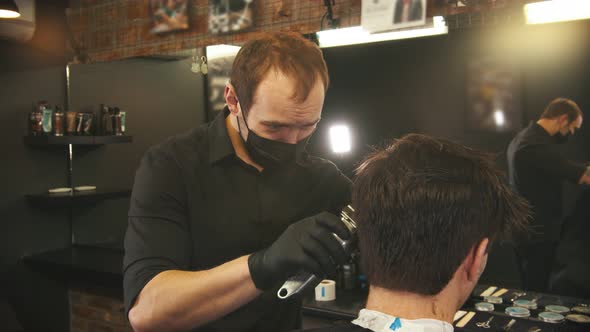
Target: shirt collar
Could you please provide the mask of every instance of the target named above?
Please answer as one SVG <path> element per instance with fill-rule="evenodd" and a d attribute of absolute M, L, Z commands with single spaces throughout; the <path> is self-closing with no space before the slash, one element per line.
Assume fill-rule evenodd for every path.
<path fill-rule="evenodd" d="M 225 119 L 229 114 L 229 110 L 226 105 L 209 125 L 208 131 L 209 147 L 209 162 L 212 164 L 225 158 L 231 155 L 235 155 L 235 151 L 228 135 Z"/>
<path fill-rule="evenodd" d="M 359 317 L 351 322 L 356 325 L 370 330 L 376 332 L 449 332 L 453 332 L 454 328 L 451 324 L 439 320 L 431 319 L 424 319 L 408 320 L 393 316 L 380 312 L 367 309 L 362 309 L 359 313 Z"/>
<path fill-rule="evenodd" d="M 530 125 L 536 133 L 542 136 L 549 137 L 549 138 L 552 137 L 543 127 L 534 121 L 532 121 Z"/>
<path fill-rule="evenodd" d="M 534 145 L 543 144 L 551 144 L 555 143 L 555 137 L 551 136 L 545 129 L 536 122 L 532 121 L 527 129 L 523 134 L 523 139 L 526 143 Z"/>

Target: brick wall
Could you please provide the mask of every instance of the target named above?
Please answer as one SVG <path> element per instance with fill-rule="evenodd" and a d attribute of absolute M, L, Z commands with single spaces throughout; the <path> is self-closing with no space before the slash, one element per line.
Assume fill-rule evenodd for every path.
<path fill-rule="evenodd" d="M 133 332 L 125 316 L 123 301 L 121 297 L 104 290 L 80 288 L 69 288 L 70 315 L 70 332 Z"/>
<path fill-rule="evenodd" d="M 128 57 L 166 53 L 218 44 L 239 44 L 264 31 L 296 31 L 302 33 L 311 33 L 319 31 L 321 18 L 325 11 L 324 0 L 254 0 L 254 27 L 246 32 L 224 35 L 213 35 L 208 33 L 208 0 L 189 0 L 189 18 L 190 26 L 188 30 L 160 35 L 150 34 L 151 21 L 149 15 L 149 0 L 70 0 L 70 6 L 66 12 L 69 27 L 76 44 L 87 52 L 91 62 L 114 60 Z M 525 0 L 482 0 L 482 6 L 472 7 L 457 7 L 452 4 L 446 4 L 447 0 L 428 0 L 428 16 L 443 15 L 486 10 Z M 336 0 L 334 7 L 334 17 L 339 18 L 341 27 L 355 26 L 360 25 L 361 7 L 361 0 Z"/>
<path fill-rule="evenodd" d="M 224 43 L 234 44 L 243 42 L 261 31 L 298 31 L 304 33 L 319 31 L 321 17 L 326 12 L 322 0 L 255 0 L 254 27 L 247 32 L 224 35 L 212 35 L 208 33 L 208 0 L 191 0 L 188 10 L 190 26 L 189 30 L 161 35 L 150 34 L 151 23 L 148 1 L 136 0 L 123 1 L 119 0 L 72 0 L 69 8 L 66 13 L 69 27 L 76 42 L 88 51 L 91 61 L 103 61 L 135 56 L 163 53 Z M 335 16 L 340 17 L 342 26 L 360 25 L 361 0 L 339 0 L 334 8 Z"/>

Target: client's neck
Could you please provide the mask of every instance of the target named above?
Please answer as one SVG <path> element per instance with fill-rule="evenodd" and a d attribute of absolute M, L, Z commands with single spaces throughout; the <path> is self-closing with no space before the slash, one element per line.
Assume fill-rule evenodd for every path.
<path fill-rule="evenodd" d="M 457 302 L 448 296 L 445 296 L 445 291 L 433 296 L 426 296 L 408 292 L 397 291 L 371 286 L 366 306 L 366 309 L 377 311 L 393 316 L 405 319 L 434 319 L 447 322 L 452 324 L 455 313 L 457 309 Z"/>

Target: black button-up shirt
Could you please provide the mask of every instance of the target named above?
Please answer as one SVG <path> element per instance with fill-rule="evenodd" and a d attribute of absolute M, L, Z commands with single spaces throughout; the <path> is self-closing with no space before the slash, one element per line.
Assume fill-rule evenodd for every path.
<path fill-rule="evenodd" d="M 124 279 L 125 306 L 128 311 L 144 286 L 157 274 L 168 269 L 194 271 L 209 269 L 231 260 L 267 247 L 292 223 L 306 217 L 325 211 L 337 212 L 350 201 L 350 180 L 340 172 L 334 164 L 324 159 L 308 156 L 303 164 L 296 164 L 278 169 L 260 172 L 237 157 L 227 132 L 225 120 L 229 110 L 225 110 L 210 123 L 197 128 L 183 135 L 177 136 L 149 149 L 143 158 L 136 174 L 129 213 L 129 222 L 125 238 Z M 195 331 L 291 331 L 300 323 L 300 300 L 283 301 L 276 298 L 276 289 L 272 289 L 248 304 L 217 321 L 200 328 Z"/>
<path fill-rule="evenodd" d="M 532 122 L 530 125 L 517 134 L 510 144 L 507 151 L 510 185 L 531 203 L 533 212 L 533 225 L 535 233 L 542 238 L 550 240 L 557 240 L 559 235 L 563 210 L 562 182 L 567 180 L 577 184 L 585 170 L 585 166 L 571 161 L 563 157 L 554 137 L 550 136 L 542 126 Z"/>

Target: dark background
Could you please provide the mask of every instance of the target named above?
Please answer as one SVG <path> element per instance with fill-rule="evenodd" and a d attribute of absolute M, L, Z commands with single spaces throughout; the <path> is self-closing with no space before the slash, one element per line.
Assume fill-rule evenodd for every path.
<path fill-rule="evenodd" d="M 336 162 L 349 176 L 360 158 L 385 139 L 398 137 L 409 132 L 417 132 L 450 138 L 492 152 L 501 152 L 514 133 L 470 131 L 465 125 L 467 105 L 466 88 L 467 64 L 471 59 L 492 55 L 513 62 L 521 81 L 520 102 L 523 123 L 536 119 L 550 100 L 558 96 L 573 98 L 579 104 L 588 119 L 590 103 L 588 88 L 590 81 L 590 22 L 584 21 L 505 30 L 465 31 L 444 36 L 326 49 L 324 51 L 332 82 L 326 98 L 322 122 L 310 145 L 311 150 Z M 37 193 L 66 184 L 66 154 L 64 149 L 39 149 L 24 145 L 22 137 L 26 132 L 26 117 L 33 103 L 42 99 L 58 105 L 65 104 L 65 59 L 72 56 L 63 46 L 66 38 L 62 8 L 45 5 L 38 2 L 38 32 L 32 41 L 24 45 L 0 40 L 0 109 L 2 165 L 2 185 L 0 191 L 0 259 L 3 290 L 21 321 L 31 330 L 47 330 L 48 326 L 68 327 L 65 285 L 40 273 L 16 264 L 22 256 L 68 246 L 70 242 L 67 214 L 62 210 L 43 210 L 30 205 L 23 197 L 28 193 Z M 140 58 L 114 62 L 71 66 L 71 110 L 76 111 L 96 109 L 100 103 L 118 106 L 128 113 L 128 133 L 133 136 L 133 143 L 74 150 L 74 184 L 79 185 L 93 184 L 102 187 L 131 187 L 135 169 L 145 149 L 169 136 L 185 131 L 205 121 L 205 95 L 202 76 L 191 73 L 189 60 L 168 61 Z M 113 243 L 120 246 L 126 225 L 127 199 L 118 199 L 74 210 L 74 237 L 76 243 Z M 519 286 L 512 254 L 508 247 L 501 247 L 493 253 L 483 279 L 504 286 Z M 353 152 L 347 155 L 335 156 L 329 151 L 327 129 L 335 122 L 349 123 L 353 134 Z M 586 125 L 563 150 L 573 159 L 590 160 L 590 127 Z M 567 185 L 568 202 L 572 202 L 578 188 Z"/>

